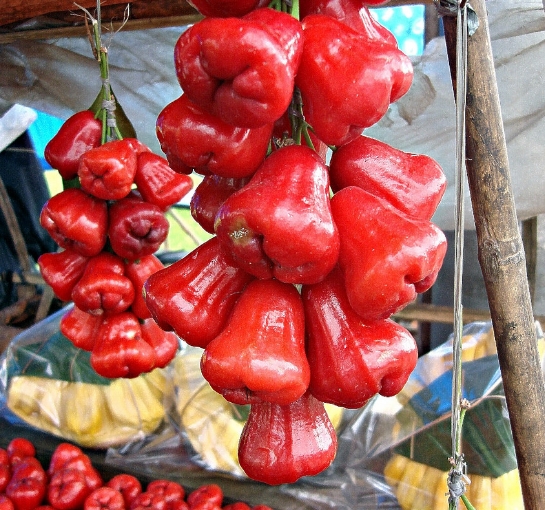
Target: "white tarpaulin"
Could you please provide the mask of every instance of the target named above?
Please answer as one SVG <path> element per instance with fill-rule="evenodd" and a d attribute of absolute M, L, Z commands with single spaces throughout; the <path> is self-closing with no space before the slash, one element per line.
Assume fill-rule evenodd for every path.
<path fill-rule="evenodd" d="M 491 38 L 513 187 L 518 215 L 521 220 L 545 212 L 545 96 L 543 89 L 545 82 L 545 12 L 541 1 L 488 0 L 487 4 Z M 451 231 L 454 227 L 455 111 L 454 98 L 444 38 L 437 38 L 430 43 L 419 61 L 415 63 L 415 78 L 411 91 L 393 107 L 385 118 L 366 132 L 370 136 L 375 136 L 403 150 L 428 154 L 441 164 L 448 178 L 448 189 L 433 220 L 442 228 Z M 469 195 L 466 191 L 466 228 L 474 228 Z M 489 84 L 483 83 L 485 89 Z"/>
<path fill-rule="evenodd" d="M 517 210 L 521 219 L 545 212 L 544 187 L 545 137 L 545 13 L 541 0 L 488 0 L 490 28 Z M 444 39 L 438 38 L 430 43 L 422 56 L 415 61 L 415 80 L 410 92 L 395 105 L 381 122 L 365 132 L 409 152 L 428 154 L 438 160 L 448 177 L 449 187 L 434 219 L 442 229 L 451 230 L 454 225 L 454 170 L 455 118 L 454 103 Z M 88 41 L 84 37 L 43 42 L 23 41 L 0 46 L 0 98 L 6 106 L 17 103 L 64 118 L 90 105 L 99 91 L 100 82 L 97 62 L 93 59 Z M 160 151 L 155 134 L 155 120 L 162 108 L 181 94 L 175 75 L 173 63 L 173 47 L 183 28 L 166 28 L 138 31 L 121 31 L 112 38 L 106 33 L 104 40 L 108 44 L 112 87 L 142 141 L 156 151 Z M 466 228 L 474 228 L 468 192 Z"/>

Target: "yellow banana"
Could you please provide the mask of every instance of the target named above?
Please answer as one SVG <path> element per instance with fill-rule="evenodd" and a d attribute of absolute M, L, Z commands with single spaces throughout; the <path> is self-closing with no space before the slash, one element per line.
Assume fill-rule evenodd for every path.
<path fill-rule="evenodd" d="M 337 429 L 340 425 L 342 420 L 343 412 L 343 408 L 330 404 L 326 403 L 324 406 L 330 420 L 334 428 Z"/>
<path fill-rule="evenodd" d="M 396 497 L 400 505 L 403 510 L 414 510 L 413 503 L 420 488 L 421 487 L 425 488 L 425 480 L 423 480 L 426 469 L 426 465 L 417 462 L 411 461 L 410 465 L 405 469 L 396 489 Z"/>
<path fill-rule="evenodd" d="M 159 425 L 164 418 L 165 412 L 162 400 L 162 396 L 158 399 L 155 393 L 145 379 L 140 377 L 128 380 L 136 397 L 136 401 L 142 420 L 142 430 L 147 434 L 153 432 Z"/>
<path fill-rule="evenodd" d="M 462 339 L 462 349 L 461 358 L 462 362 L 466 362 L 474 360 L 476 357 L 476 351 L 478 345 L 474 337 L 470 336 L 464 336 Z"/>
<path fill-rule="evenodd" d="M 447 483 L 448 479 L 448 472 L 441 472 L 438 483 L 435 489 L 431 510 L 446 510 L 448 507 L 448 487 Z"/>
<path fill-rule="evenodd" d="M 60 402 L 62 391 L 69 384 L 65 381 L 53 379 L 49 379 L 33 376 L 12 377 L 8 393 L 7 405 L 16 415 L 32 425 L 58 435 L 60 427 L 60 412 L 61 406 Z"/>
<path fill-rule="evenodd" d="M 443 474 L 440 470 L 430 466 L 426 466 L 421 484 L 413 501 L 411 510 L 427 510 L 432 508 L 435 492 L 438 485 Z"/>
<path fill-rule="evenodd" d="M 384 472 L 385 479 L 395 494 L 402 510 L 446 510 L 448 506 L 448 488 L 447 483 L 448 473 L 433 467 L 419 463 L 401 455 L 394 454 L 385 465 Z M 471 504 L 478 510 L 524 510 L 523 501 L 518 470 L 515 469 L 497 478 L 488 477 L 477 475 L 470 475 L 465 494 Z"/>
<path fill-rule="evenodd" d="M 200 389 L 193 394 L 188 403 L 180 412 L 181 424 L 189 440 L 195 449 L 206 463 L 210 467 L 239 474 L 244 474 L 238 462 L 238 445 L 244 423 L 233 417 L 232 405 L 210 387 L 207 383 L 203 383 Z"/>
<path fill-rule="evenodd" d="M 521 486 L 520 483 L 520 477 L 518 469 L 515 469 L 503 475 L 505 478 L 504 483 L 508 488 L 508 504 L 504 505 L 506 509 L 515 510 L 524 510 L 524 504 Z"/>
<path fill-rule="evenodd" d="M 488 344 L 486 340 L 487 339 L 480 339 L 480 340 L 477 344 L 475 350 L 474 359 L 479 359 L 488 355 L 494 353 L 495 349 L 489 348 Z"/>
<path fill-rule="evenodd" d="M 138 377 L 133 379 L 119 379 L 113 380 L 107 388 L 106 393 L 107 399 L 107 406 L 113 419 L 114 423 L 121 427 L 128 427 L 132 429 L 136 432 L 140 431 L 145 433 L 149 433 L 156 429 L 164 417 L 164 409 L 161 403 L 156 398 L 145 381 Z"/>
<path fill-rule="evenodd" d="M 61 430 L 67 435 L 77 442 L 83 441 L 88 437 L 94 437 L 100 432 L 103 426 L 103 416 L 105 405 L 105 400 L 104 393 L 101 386 L 80 382 L 74 382 L 66 385 L 61 394 Z"/>
<path fill-rule="evenodd" d="M 113 420 L 121 426 L 128 426 L 136 429 L 140 427 L 140 417 L 136 407 L 133 393 L 126 379 L 117 379 L 112 381 L 105 391 L 106 395 L 106 403 Z"/>
<path fill-rule="evenodd" d="M 169 390 L 168 385 L 169 384 L 168 379 L 164 370 L 159 368 L 147 373 L 143 373 L 140 377 L 144 379 L 157 400 L 162 401 L 163 397 L 167 394 Z"/>
<path fill-rule="evenodd" d="M 405 470 L 410 463 L 410 459 L 404 456 L 398 454 L 394 454 L 389 460 L 386 465 L 384 469 L 384 474 L 386 482 L 394 489 L 397 487 L 402 477 Z"/>
<path fill-rule="evenodd" d="M 40 392 L 41 388 L 34 383 L 30 377 L 13 377 L 10 383 L 7 402 L 10 409 L 17 414 L 24 416 L 30 416 L 39 413 L 40 407 Z"/>
<path fill-rule="evenodd" d="M 493 509 L 492 504 L 492 483 L 491 485 L 492 478 L 490 477 L 478 475 L 469 475 L 471 482 L 468 488 L 467 495 L 469 501 L 474 507 L 480 510 L 496 510 L 497 507 Z"/>
<path fill-rule="evenodd" d="M 504 504 L 506 508 L 511 508 L 507 506 L 510 496 L 510 489 L 511 471 L 491 480 L 491 494 L 492 504 L 493 508 L 496 508 L 498 503 Z"/>

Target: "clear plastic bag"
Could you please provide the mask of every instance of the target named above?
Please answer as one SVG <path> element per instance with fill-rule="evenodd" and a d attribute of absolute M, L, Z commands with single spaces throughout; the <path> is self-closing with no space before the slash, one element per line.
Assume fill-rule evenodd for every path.
<path fill-rule="evenodd" d="M 0 399 L 3 415 L 10 420 L 19 420 L 35 428 L 74 442 L 83 447 L 104 448 L 122 445 L 129 441 L 141 439 L 155 431 L 164 423 L 166 415 L 163 400 L 169 389 L 168 380 L 163 370 L 156 370 L 133 379 L 107 379 L 97 375 L 91 367 L 89 361 L 90 353 L 76 348 L 59 331 L 60 320 L 67 309 L 63 309 L 24 331 L 14 338 L 0 358 Z"/>
<path fill-rule="evenodd" d="M 452 336 L 448 341 L 419 359 L 417 366 L 401 393 L 391 398 L 377 397 L 362 410 L 346 430 L 343 437 L 351 446 L 351 462 L 356 471 L 370 470 L 376 473 L 377 483 L 385 482 L 386 492 L 394 496 L 403 510 L 447 509 L 447 475 L 450 468 L 449 459 L 452 454 L 451 422 L 452 410 Z M 491 322 L 479 322 L 466 325 L 463 330 L 462 349 L 462 397 L 468 400 L 470 406 L 464 416 L 462 450 L 467 467 L 467 498 L 477 508 L 511 509 L 524 510 L 512 436 Z M 539 352 L 543 361 L 544 341 L 541 326 L 536 322 Z"/>
<path fill-rule="evenodd" d="M 255 504 L 261 503 L 283 510 L 327 509 L 352 510 L 447 509 L 446 480 L 451 452 L 450 420 L 451 412 L 452 338 L 418 360 L 416 368 L 402 392 L 395 397 L 376 396 L 362 409 L 344 412 L 337 428 L 339 442 L 337 456 L 330 468 L 315 477 L 304 477 L 294 484 L 270 486 L 252 481 L 236 470 L 235 454 L 244 415 L 235 417 L 232 407 L 205 387 L 198 366 L 202 350 L 190 348 L 184 350 L 173 364 L 173 403 L 168 412 L 173 426 L 153 438 L 108 451 L 107 462 L 119 468 L 128 467 L 140 469 L 148 477 L 167 476 L 190 486 L 206 483 L 220 483 L 227 497 Z M 512 439 L 491 323 L 481 322 L 466 325 L 463 332 L 463 364 L 464 396 L 472 403 L 465 419 L 464 430 L 469 430 L 463 446 L 471 484 L 467 494 L 475 508 L 521 509 L 521 494 Z M 539 352 L 543 355 L 544 338 L 538 323 Z M 395 480 L 402 468 L 408 474 L 401 484 Z"/>

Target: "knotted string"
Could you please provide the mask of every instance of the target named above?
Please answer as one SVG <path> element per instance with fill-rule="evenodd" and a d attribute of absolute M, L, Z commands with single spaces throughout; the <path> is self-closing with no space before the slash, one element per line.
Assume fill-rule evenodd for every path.
<path fill-rule="evenodd" d="M 115 116 L 116 104 L 115 100 L 112 95 L 109 99 L 105 97 L 102 99 L 101 108 L 107 112 L 107 127 L 115 129 L 117 125 Z M 102 81 L 102 85 L 104 90 L 111 91 L 109 78 L 103 78 Z"/>

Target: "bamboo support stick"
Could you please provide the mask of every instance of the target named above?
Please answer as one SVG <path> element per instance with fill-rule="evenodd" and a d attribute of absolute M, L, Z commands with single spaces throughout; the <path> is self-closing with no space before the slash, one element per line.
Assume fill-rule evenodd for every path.
<path fill-rule="evenodd" d="M 478 258 L 484 277 L 514 441 L 526 510 L 537 510 L 544 507 L 545 494 L 545 384 L 539 360 L 532 308 L 526 270 L 526 261 L 516 213 L 510 178 L 507 152 L 489 33 L 485 0 L 472 0 L 471 4 L 479 19 L 479 28 L 468 40 L 468 70 L 466 124 L 466 165 L 478 243 Z M 456 17 L 443 18 L 451 72 L 455 75 Z"/>

